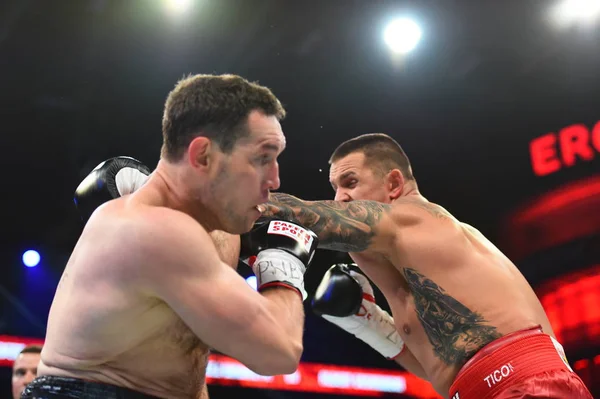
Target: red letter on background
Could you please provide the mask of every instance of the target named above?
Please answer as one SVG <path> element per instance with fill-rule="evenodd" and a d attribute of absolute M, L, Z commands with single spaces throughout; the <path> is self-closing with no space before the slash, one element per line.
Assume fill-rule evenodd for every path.
<path fill-rule="evenodd" d="M 593 147 L 600 153 L 600 121 L 598 122 L 597 122 L 591 133 L 591 139 Z"/>
<path fill-rule="evenodd" d="M 594 154 L 589 144 L 589 132 L 586 126 L 581 124 L 569 126 L 561 130 L 559 134 L 560 146 L 563 161 L 566 166 L 571 166 L 575 164 L 576 156 L 588 161 L 593 160 Z"/>
<path fill-rule="evenodd" d="M 560 161 L 558 160 L 555 146 L 556 142 L 556 138 L 554 133 L 550 133 L 535 139 L 530 142 L 530 154 L 532 166 L 534 173 L 539 176 L 542 176 L 553 173 L 559 170 L 561 166 Z"/>

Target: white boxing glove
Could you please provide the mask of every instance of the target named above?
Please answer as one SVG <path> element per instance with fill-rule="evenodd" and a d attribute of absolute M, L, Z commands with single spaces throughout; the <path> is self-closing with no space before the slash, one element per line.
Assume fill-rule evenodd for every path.
<path fill-rule="evenodd" d="M 354 315 L 343 317 L 338 317 L 325 314 L 320 315 L 325 319 L 343 329 L 369 345 L 378 352 L 388 359 L 393 359 L 399 356 L 402 352 L 405 346 L 403 341 L 397 332 L 395 327 L 393 318 L 376 304 L 373 290 L 367 278 L 361 274 L 353 271 L 349 271 L 350 275 L 360 283 L 363 291 L 363 298 L 359 311 Z"/>

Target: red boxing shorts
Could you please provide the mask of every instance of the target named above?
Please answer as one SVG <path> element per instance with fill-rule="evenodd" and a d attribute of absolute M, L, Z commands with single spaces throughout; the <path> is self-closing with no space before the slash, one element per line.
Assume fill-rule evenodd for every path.
<path fill-rule="evenodd" d="M 481 349 L 462 367 L 450 389 L 449 399 L 517 399 L 521 398 L 570 399 L 594 399 L 581 379 L 571 370 L 562 353 L 562 347 L 548 335 L 539 327 L 514 332 L 492 342 Z"/>

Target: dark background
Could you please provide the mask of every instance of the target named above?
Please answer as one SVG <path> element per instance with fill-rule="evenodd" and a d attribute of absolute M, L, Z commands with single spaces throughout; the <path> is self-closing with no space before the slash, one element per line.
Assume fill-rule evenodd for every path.
<path fill-rule="evenodd" d="M 285 105 L 289 115 L 282 125 L 289 145 L 280 158 L 282 191 L 308 199 L 332 199 L 326 159 L 341 141 L 366 132 L 385 132 L 396 138 L 407 152 L 424 196 L 443 205 L 458 218 L 475 226 L 504 250 L 502 224 L 518 206 L 568 182 L 600 174 L 600 154 L 543 178 L 532 173 L 528 143 L 534 138 L 579 122 L 591 129 L 600 118 L 600 24 L 587 23 L 559 29 L 547 17 L 555 1 L 370 1 L 196 0 L 189 12 L 178 16 L 168 13 L 162 0 L 7 1 L 0 6 L 0 145 L 3 170 L 2 237 L 0 244 L 0 333 L 43 338 L 49 305 L 58 279 L 82 228 L 72 201 L 74 188 L 101 160 L 127 154 L 154 168 L 159 156 L 162 109 L 166 96 L 178 79 L 189 73 L 235 73 L 269 86 Z M 396 367 L 360 342 L 311 314 L 307 307 L 304 361 L 386 368 Z M 392 56 L 382 41 L 382 31 L 387 21 L 403 14 L 413 17 L 423 26 L 423 39 L 414 52 L 402 59 Z M 550 277 L 598 262 L 586 255 L 576 266 L 566 261 L 555 267 L 515 259 L 533 285 Z M 307 286 L 310 293 L 331 263 L 347 259 L 344 255 L 321 250 L 307 274 Z M 41 251 L 41 266 L 30 269 L 21 266 L 21 253 L 30 247 Z M 2 369 L 2 385 L 9 385 L 9 369 Z M 301 397 L 271 392 L 261 397 Z M 600 353 L 590 348 L 576 356 L 590 356 Z M 585 238 L 594 249 L 599 242 L 595 236 Z M 564 249 L 561 256 L 572 260 L 572 250 Z"/>

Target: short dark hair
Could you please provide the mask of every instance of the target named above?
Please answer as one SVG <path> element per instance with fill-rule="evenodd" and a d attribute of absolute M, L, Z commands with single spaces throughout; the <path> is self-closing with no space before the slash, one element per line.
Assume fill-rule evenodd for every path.
<path fill-rule="evenodd" d="M 370 166 L 375 170 L 384 174 L 395 168 L 399 169 L 406 180 L 414 180 L 414 177 L 409 159 L 404 151 L 397 141 L 388 135 L 383 133 L 367 133 L 346 141 L 339 145 L 334 151 L 329 160 L 330 164 L 352 153 L 359 152 L 365 154 L 365 163 Z"/>
<path fill-rule="evenodd" d="M 32 345 L 28 345 L 23 348 L 19 353 L 19 355 L 29 353 L 35 353 L 40 354 L 42 350 L 42 346 L 41 345 L 37 345 L 33 344 Z"/>
<path fill-rule="evenodd" d="M 210 75 L 198 74 L 181 79 L 169 94 L 165 104 L 162 125 L 163 143 L 160 155 L 170 161 L 180 160 L 188 146 L 195 137 L 205 136 L 217 143 L 223 152 L 230 153 L 238 139 L 249 134 L 246 128 L 247 118 L 250 112 L 258 109 L 268 116 L 275 116 L 278 120 L 282 120 L 286 114 L 285 110 L 278 99 L 269 88 L 251 82 L 237 75 Z"/>

